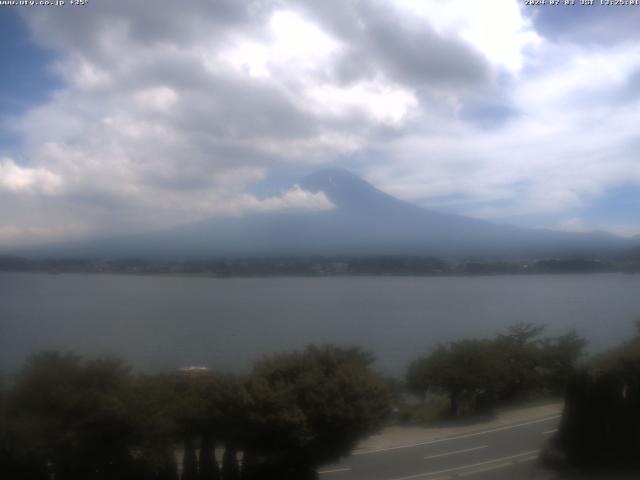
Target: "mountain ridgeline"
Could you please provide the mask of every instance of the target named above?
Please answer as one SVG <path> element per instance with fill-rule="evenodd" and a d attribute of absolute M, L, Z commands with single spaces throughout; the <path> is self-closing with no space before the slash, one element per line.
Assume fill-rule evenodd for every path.
<path fill-rule="evenodd" d="M 397 199 L 381 191 L 350 172 L 337 169 L 326 169 L 314 173 L 297 182 L 303 190 L 315 193 L 322 191 L 336 208 L 330 210 L 309 212 L 257 213 L 233 217 L 217 217 L 191 224 L 143 234 L 62 244 L 39 249 L 37 255 L 115 258 L 195 258 L 358 255 L 363 256 L 426 256 L 455 259 L 460 258 L 497 259 L 573 256 L 605 257 L 623 255 L 639 242 L 600 233 L 570 233 L 547 230 L 518 228 L 426 209 Z"/>

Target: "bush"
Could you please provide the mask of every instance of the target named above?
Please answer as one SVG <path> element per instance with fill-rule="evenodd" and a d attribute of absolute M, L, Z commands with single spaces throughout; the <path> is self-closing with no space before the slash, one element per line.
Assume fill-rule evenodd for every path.
<path fill-rule="evenodd" d="M 177 480 L 176 449 L 184 447 L 183 479 L 238 478 L 314 478 L 316 466 L 348 453 L 360 438 L 380 426 L 390 411 L 390 397 L 386 381 L 370 370 L 371 357 L 356 349 L 329 347 L 310 347 L 304 351 L 271 356 L 257 363 L 248 378 L 242 380 L 217 374 L 189 375 L 168 374 L 134 377 L 124 362 L 109 358 L 87 361 L 71 354 L 45 352 L 30 358 L 10 389 L 0 384 L 0 469 L 3 477 L 28 480 L 44 480 L 53 476 L 60 480 Z M 213 455 L 214 440 L 225 445 L 225 459 L 220 467 Z M 245 454 L 247 471 L 242 473 L 235 454 Z"/>
<path fill-rule="evenodd" d="M 565 407 L 556 443 L 570 464 L 579 466 L 620 467 L 640 467 L 640 335 L 619 347 L 597 357 L 590 367 L 571 376 L 565 399 Z"/>
<path fill-rule="evenodd" d="M 360 438 L 380 427 L 389 414 L 390 404 L 389 394 L 384 381 L 370 370 L 371 357 L 355 349 L 343 349 L 329 346 L 321 348 L 310 347 L 304 351 L 269 357 L 258 363 L 247 380 L 247 391 L 249 399 L 247 437 L 248 448 L 267 463 L 273 463 L 293 471 L 306 471 L 326 462 L 337 460 L 341 456 L 348 454 Z"/>
<path fill-rule="evenodd" d="M 510 327 L 507 333 L 490 340 L 462 340 L 438 346 L 428 355 L 420 358 L 410 364 L 406 377 L 407 389 L 424 400 L 427 392 L 440 392 L 450 399 L 450 415 L 454 417 L 465 411 L 471 412 L 490 411 L 495 404 L 507 402 L 537 393 L 556 394 L 563 392 L 567 380 L 586 345 L 586 341 L 573 332 L 557 337 L 540 338 L 543 328 L 526 324 Z"/>
<path fill-rule="evenodd" d="M 401 404 L 396 414 L 397 418 L 400 423 L 408 423 L 425 425 L 444 418 L 449 412 L 449 402 L 447 398 L 443 396 L 433 396 L 420 403 L 406 404 Z"/>

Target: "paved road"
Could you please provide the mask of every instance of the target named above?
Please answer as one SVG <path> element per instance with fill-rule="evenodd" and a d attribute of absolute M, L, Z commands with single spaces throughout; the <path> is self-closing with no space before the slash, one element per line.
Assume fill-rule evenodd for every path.
<path fill-rule="evenodd" d="M 436 480 L 467 477 L 476 480 L 501 479 L 520 479 L 543 480 L 554 478 L 552 474 L 540 468 L 536 461 L 539 450 L 544 442 L 555 430 L 559 420 L 558 416 L 544 418 L 467 434 L 400 447 L 381 449 L 353 455 L 334 465 L 327 466 L 320 470 L 320 480 L 411 480 L 415 479 Z"/>

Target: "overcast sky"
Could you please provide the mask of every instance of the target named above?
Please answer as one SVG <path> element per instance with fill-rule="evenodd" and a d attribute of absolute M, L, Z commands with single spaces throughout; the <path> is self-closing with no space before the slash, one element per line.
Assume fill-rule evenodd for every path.
<path fill-rule="evenodd" d="M 640 233 L 640 7 L 525 7 L 522 0 L 297 0 L 132 1 L 89 0 L 87 7 L 0 6 L 0 245 L 163 227 L 218 215 L 297 209 L 310 211 L 332 207 L 327 198 L 292 187 L 300 176 L 326 166 L 346 167 L 392 195 L 427 207 L 504 223 L 578 231 L 598 229 L 628 236 Z"/>

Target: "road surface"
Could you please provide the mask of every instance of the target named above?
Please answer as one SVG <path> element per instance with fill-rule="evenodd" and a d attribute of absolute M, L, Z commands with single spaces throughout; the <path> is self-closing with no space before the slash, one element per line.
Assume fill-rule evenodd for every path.
<path fill-rule="evenodd" d="M 356 453 L 336 464 L 324 467 L 319 470 L 321 480 L 441 480 L 453 478 L 469 478 L 473 480 L 497 479 L 501 480 L 514 479 L 548 480 L 556 477 L 551 473 L 541 468 L 536 462 L 540 448 L 547 438 L 555 432 L 559 421 L 558 415 L 511 424 L 441 439 Z"/>

